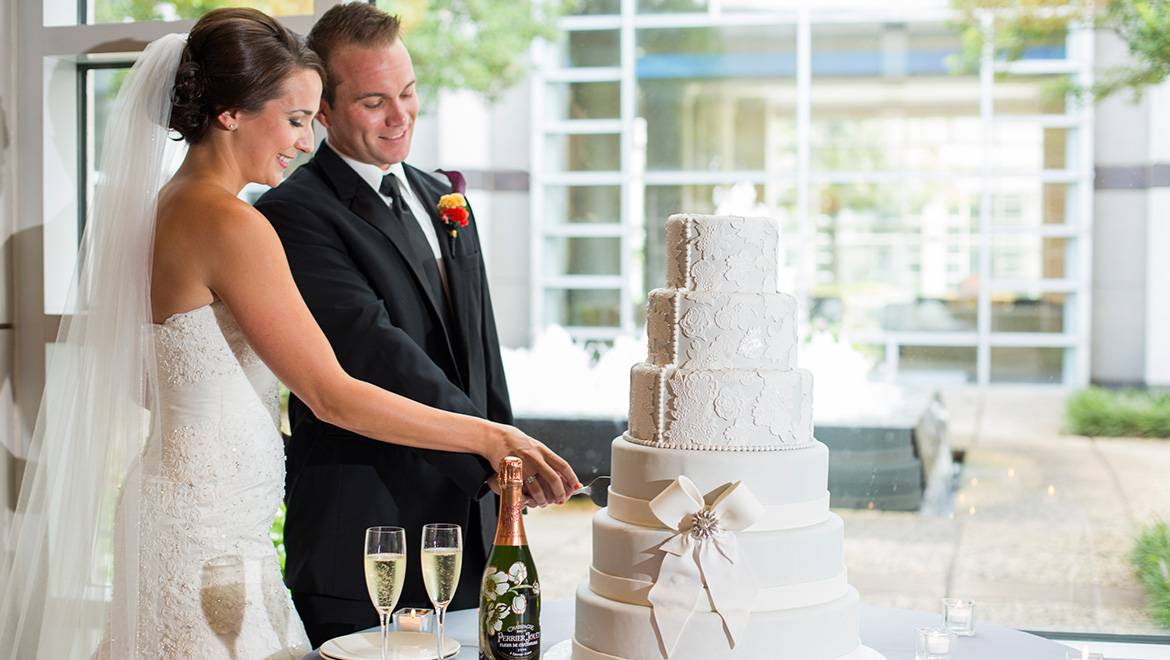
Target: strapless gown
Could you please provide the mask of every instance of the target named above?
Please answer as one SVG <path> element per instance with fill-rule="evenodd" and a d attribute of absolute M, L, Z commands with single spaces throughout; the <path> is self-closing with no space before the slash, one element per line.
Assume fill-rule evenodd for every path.
<path fill-rule="evenodd" d="M 216 302 L 153 325 L 159 385 L 159 414 L 146 450 L 129 473 L 118 504 L 116 524 L 120 529 L 137 521 L 141 543 L 137 554 L 116 542 L 111 620 L 115 631 L 121 616 L 137 616 L 136 658 L 158 660 L 197 658 L 204 660 L 299 660 L 311 647 L 281 577 L 278 557 L 268 534 L 284 494 L 284 451 L 279 426 L 277 380 L 250 347 L 224 305 Z M 125 597 L 136 592 L 137 605 Z"/>

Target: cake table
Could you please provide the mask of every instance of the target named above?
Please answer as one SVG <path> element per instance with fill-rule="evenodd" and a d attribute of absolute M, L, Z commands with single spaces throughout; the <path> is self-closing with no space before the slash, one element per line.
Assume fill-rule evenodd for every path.
<path fill-rule="evenodd" d="M 960 660 L 1064 660 L 1069 647 L 1047 639 L 1005 627 L 977 622 L 975 636 L 959 638 L 956 657 Z M 889 660 L 913 660 L 914 628 L 941 625 L 941 614 L 863 606 L 861 613 L 861 640 L 864 645 L 881 653 Z M 543 648 L 548 649 L 572 636 L 574 622 L 573 601 L 554 601 L 542 604 L 542 621 Z M 477 617 L 475 609 L 448 612 L 444 633 L 460 642 L 462 649 L 456 657 L 460 660 L 473 660 L 478 657 L 477 644 Z M 303 660 L 322 660 L 321 656 L 315 650 Z"/>

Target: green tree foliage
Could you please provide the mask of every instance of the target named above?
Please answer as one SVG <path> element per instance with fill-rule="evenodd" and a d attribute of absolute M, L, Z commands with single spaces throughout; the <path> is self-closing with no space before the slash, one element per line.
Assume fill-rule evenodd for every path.
<path fill-rule="evenodd" d="M 552 40 L 557 37 L 556 21 L 572 4 L 566 0 L 535 1 L 531 0 L 377 0 L 378 7 L 389 13 L 400 15 L 403 21 L 404 39 L 410 52 L 424 103 L 433 103 L 438 89 L 468 90 L 480 93 L 489 100 L 494 100 L 508 87 L 524 78 L 527 72 L 524 55 L 536 37 Z"/>
<path fill-rule="evenodd" d="M 1170 0 L 992 0 L 950 0 L 957 15 L 955 26 L 962 34 L 963 52 L 952 60 L 952 66 L 965 71 L 977 70 L 984 44 L 990 42 L 997 60 L 1018 60 L 1029 47 L 1060 43 L 1071 24 L 1088 25 L 1115 32 L 1129 48 L 1130 61 L 1125 65 L 1099 72 L 1095 83 L 1089 87 L 1079 87 L 1072 80 L 1064 79 L 1056 91 L 1071 93 L 1085 98 L 1098 100 L 1128 89 L 1137 102 L 1146 87 L 1159 84 L 1170 75 Z M 984 29 L 983 16 L 991 16 L 991 31 Z"/>
<path fill-rule="evenodd" d="M 115 23 L 129 21 L 144 21 L 194 19 L 213 9 L 229 6 L 254 8 L 274 16 L 281 14 L 288 15 L 311 14 L 313 9 L 313 0 L 100 0 L 94 0 L 95 23 Z"/>
<path fill-rule="evenodd" d="M 492 100 L 527 73 L 524 56 L 533 40 L 538 37 L 551 40 L 557 37 L 556 20 L 574 4 L 573 0 L 377 0 L 377 7 L 402 18 L 405 40 L 411 53 L 424 103 L 433 103 L 439 89 L 472 90 Z M 94 7 L 96 23 L 136 21 L 194 19 L 215 8 L 227 6 L 253 7 L 274 16 L 312 14 L 314 0 L 96 0 Z"/>

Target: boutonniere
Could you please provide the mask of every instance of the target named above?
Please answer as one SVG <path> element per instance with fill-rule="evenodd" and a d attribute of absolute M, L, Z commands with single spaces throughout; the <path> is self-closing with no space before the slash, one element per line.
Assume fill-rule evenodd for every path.
<path fill-rule="evenodd" d="M 438 170 L 448 177 L 452 185 L 453 192 L 442 196 L 438 202 L 439 215 L 452 239 L 456 238 L 458 228 L 467 226 L 469 222 L 469 209 L 464 195 L 465 185 L 464 178 L 460 172 Z"/>

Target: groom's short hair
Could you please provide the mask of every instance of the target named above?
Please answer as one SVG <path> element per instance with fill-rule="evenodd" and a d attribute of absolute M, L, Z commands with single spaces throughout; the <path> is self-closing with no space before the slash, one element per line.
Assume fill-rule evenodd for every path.
<path fill-rule="evenodd" d="M 332 56 L 341 49 L 353 46 L 368 48 L 389 47 L 398 39 L 401 24 L 399 17 L 387 14 L 373 5 L 362 2 L 348 2 L 333 6 L 322 15 L 312 28 L 307 37 L 307 46 L 317 53 L 325 65 L 327 75 L 322 97 L 327 103 L 333 103 L 338 80 L 331 66 Z"/>

